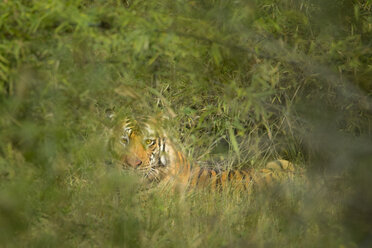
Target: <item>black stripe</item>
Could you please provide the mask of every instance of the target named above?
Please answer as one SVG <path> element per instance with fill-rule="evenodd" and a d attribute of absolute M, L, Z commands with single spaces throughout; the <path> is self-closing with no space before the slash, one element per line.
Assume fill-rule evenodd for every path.
<path fill-rule="evenodd" d="M 207 181 L 203 184 L 205 185 L 203 186 L 210 185 L 210 181 L 208 181 L 208 179 L 211 179 L 212 177 L 212 169 L 209 168 L 207 169 L 208 171 L 207 179 L 206 178 Z"/>
<path fill-rule="evenodd" d="M 219 173 L 215 176 L 217 177 L 216 182 L 216 189 L 218 189 L 219 185 L 222 185 L 221 176 L 221 174 Z"/>
<path fill-rule="evenodd" d="M 228 182 L 231 178 L 231 174 L 233 177 L 235 175 L 235 171 L 231 170 L 230 170 L 228 174 Z"/>
<path fill-rule="evenodd" d="M 211 171 L 213 170 L 209 169 L 208 170 L 208 178 L 211 178 L 212 176 L 212 172 Z"/>
<path fill-rule="evenodd" d="M 244 176 L 242 176 L 242 180 L 245 180 L 246 176 L 245 171 L 243 171 L 240 173 Z"/>
<path fill-rule="evenodd" d="M 159 146 L 159 152 L 158 161 L 157 165 L 158 163 L 158 166 L 161 166 L 162 165 L 161 158 L 160 153 L 161 155 L 161 146 L 160 139 L 158 139 L 157 142 L 156 141 L 158 148 Z M 154 151 L 156 147 L 154 147 L 153 150 Z"/>
<path fill-rule="evenodd" d="M 284 169 L 283 165 L 279 160 L 275 160 L 277 161 L 273 161 L 278 165 L 279 165 L 279 166 L 283 171 Z"/>
<path fill-rule="evenodd" d="M 201 175 L 203 174 L 204 170 L 203 168 L 200 168 L 198 175 L 198 179 L 200 179 Z"/>
<path fill-rule="evenodd" d="M 244 189 L 244 190 L 248 189 L 246 187 L 246 181 L 245 183 L 246 176 L 245 171 L 243 171 L 240 173 L 244 176 L 242 176 L 242 181 Z"/>
<path fill-rule="evenodd" d="M 200 168 L 197 179 L 196 186 L 198 186 L 200 178 L 204 171 L 204 169 L 202 168 Z"/>

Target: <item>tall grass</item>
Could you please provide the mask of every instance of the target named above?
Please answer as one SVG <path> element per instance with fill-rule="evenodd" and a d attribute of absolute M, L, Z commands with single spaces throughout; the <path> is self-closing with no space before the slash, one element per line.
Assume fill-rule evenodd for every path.
<path fill-rule="evenodd" d="M 80 0 L 76 1 L 41 0 L 37 1 L 3 0 L 0 6 L 0 246 L 11 247 L 270 247 L 369 247 L 372 243 L 372 195 L 370 191 L 372 174 L 371 103 L 371 26 L 371 1 L 292 1 L 254 1 L 117 1 Z M 301 178 L 267 191 L 248 194 L 233 192 L 212 193 L 201 190 L 177 194 L 155 186 L 148 188 L 134 175 L 122 170 L 110 148 L 115 123 L 125 116 L 137 118 L 150 115 L 162 117 L 164 127 L 176 140 L 191 160 L 215 166 L 260 168 L 269 160 L 280 157 L 295 162 L 298 168 L 307 170 L 308 183 L 303 183 Z M 113 121 L 106 117 L 113 112 L 117 115 Z"/>

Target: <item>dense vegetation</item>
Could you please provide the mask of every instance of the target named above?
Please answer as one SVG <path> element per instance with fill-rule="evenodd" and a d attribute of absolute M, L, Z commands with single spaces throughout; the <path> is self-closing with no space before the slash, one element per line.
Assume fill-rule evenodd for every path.
<path fill-rule="evenodd" d="M 176 0 L 105 0 L 2 0 L 0 7 L 0 247 L 109 247 L 113 246 L 138 247 L 366 247 L 372 246 L 372 172 L 370 168 L 372 161 L 372 20 L 370 0 L 208 0 L 202 1 Z M 201 191 L 178 194 L 161 191 L 155 187 L 145 190 L 138 179 L 121 170 L 109 145 L 112 127 L 125 116 L 137 117 L 155 114 L 162 117 L 164 128 L 176 138 L 190 159 L 224 167 L 262 167 L 267 160 L 281 157 L 293 161 L 308 173 L 309 183 L 294 182 L 271 191 L 247 195 L 224 192 L 216 194 Z M 113 111 L 116 117 L 113 121 L 107 118 Z"/>

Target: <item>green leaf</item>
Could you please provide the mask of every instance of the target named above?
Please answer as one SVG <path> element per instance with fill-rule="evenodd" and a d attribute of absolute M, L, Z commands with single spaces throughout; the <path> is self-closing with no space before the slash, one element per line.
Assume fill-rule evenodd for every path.
<path fill-rule="evenodd" d="M 216 65 L 220 65 L 220 64 L 222 60 L 222 56 L 220 50 L 219 45 L 218 45 L 215 43 L 213 43 L 211 47 L 211 55 Z"/>
<path fill-rule="evenodd" d="M 229 136 L 233 149 L 237 155 L 240 160 L 240 152 L 238 143 L 236 139 L 236 135 L 235 137 L 234 132 L 232 128 L 231 124 L 228 124 L 228 128 Z"/>

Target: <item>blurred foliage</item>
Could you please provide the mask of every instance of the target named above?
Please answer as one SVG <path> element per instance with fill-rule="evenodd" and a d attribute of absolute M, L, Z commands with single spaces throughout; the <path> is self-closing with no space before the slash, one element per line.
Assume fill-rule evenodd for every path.
<path fill-rule="evenodd" d="M 372 243 L 372 195 L 371 191 L 372 133 L 372 66 L 372 2 L 368 0 L 260 0 L 153 1 L 109 0 L 105 1 L 93 0 L 2 0 L 0 4 L 0 227 L 0 246 L 57 247 L 95 246 L 154 247 L 214 247 L 219 246 L 252 247 L 369 247 Z M 113 124 L 106 116 L 113 110 L 119 119 L 124 116 L 163 115 L 165 128 L 180 141 L 188 155 L 194 159 L 223 166 L 258 167 L 269 159 L 280 157 L 291 160 L 308 170 L 312 187 L 305 189 L 295 186 L 261 195 L 250 196 L 227 194 L 189 193 L 184 197 L 156 190 L 144 191 L 136 178 L 118 169 L 107 145 Z"/>

